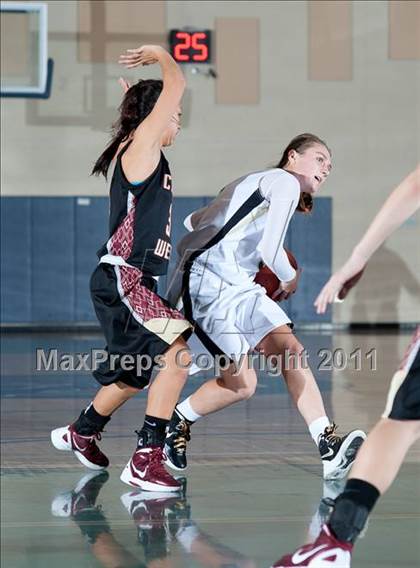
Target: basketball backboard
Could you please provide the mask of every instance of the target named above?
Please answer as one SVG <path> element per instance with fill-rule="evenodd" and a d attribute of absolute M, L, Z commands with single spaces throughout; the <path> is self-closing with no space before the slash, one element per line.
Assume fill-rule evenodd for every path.
<path fill-rule="evenodd" d="M 48 34 L 47 5 L 43 3 L 1 2 L 1 97 L 21 97 L 48 98 L 50 93 L 53 65 L 52 60 L 48 60 Z"/>

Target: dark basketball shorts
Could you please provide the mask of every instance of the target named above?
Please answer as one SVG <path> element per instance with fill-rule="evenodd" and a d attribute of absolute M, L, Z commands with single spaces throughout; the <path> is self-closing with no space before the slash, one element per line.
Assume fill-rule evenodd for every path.
<path fill-rule="evenodd" d="M 161 357 L 179 337 L 188 338 L 192 330 L 192 326 L 179 311 L 171 307 L 169 303 L 156 293 L 156 280 L 150 276 L 146 276 L 137 268 L 100 263 L 92 275 L 90 283 L 91 295 L 95 311 L 106 339 L 108 356 L 106 360 L 100 364 L 93 374 L 100 384 L 107 385 L 120 381 L 132 387 L 143 388 L 147 386 L 154 370 L 162 361 Z"/>
<path fill-rule="evenodd" d="M 382 417 L 398 420 L 420 420 L 420 353 L 419 349 L 420 345 L 420 327 L 418 327 L 407 350 L 400 367 L 393 377 L 388 394 L 387 404 Z"/>

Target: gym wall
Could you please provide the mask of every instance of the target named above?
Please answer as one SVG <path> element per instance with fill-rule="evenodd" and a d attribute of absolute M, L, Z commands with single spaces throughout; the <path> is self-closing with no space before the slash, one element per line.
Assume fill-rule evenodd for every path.
<path fill-rule="evenodd" d="M 227 182 L 244 173 L 275 164 L 289 140 L 298 133 L 312 131 L 327 141 L 333 152 L 333 172 L 323 188 L 318 213 L 310 225 L 297 219 L 291 233 L 292 246 L 306 273 L 302 303 L 296 313 L 299 321 L 318 321 L 311 304 L 327 271 L 340 265 L 390 191 L 419 162 L 420 122 L 420 1 L 263 2 L 162 1 L 146 2 L 81 2 L 49 1 L 49 55 L 55 62 L 52 96 L 49 100 L 2 99 L 2 273 L 6 275 L 9 296 L 3 296 L 3 319 L 13 318 L 13 302 L 25 306 L 21 321 L 45 321 L 45 311 L 39 310 L 55 290 L 61 306 L 72 305 L 71 311 L 50 316 L 57 321 L 88 319 L 83 302 L 89 301 L 85 275 L 95 263 L 94 253 L 106 228 L 106 187 L 102 180 L 88 177 L 92 164 L 107 142 L 121 94 L 117 79 L 121 75 L 131 80 L 159 76 L 157 67 L 127 73 L 114 62 L 121 50 L 147 43 L 165 43 L 168 29 L 187 26 L 213 29 L 216 51 L 212 66 L 219 75 L 216 80 L 185 68 L 188 86 L 184 102 L 184 128 L 174 148 L 169 151 L 180 211 L 193 209 L 195 202 L 215 195 Z M 413 322 L 419 320 L 419 215 L 409 220 L 374 257 L 358 287 L 343 304 L 334 308 L 334 323 L 368 322 Z M 68 255 L 71 277 L 55 264 L 62 255 L 61 245 L 77 247 Z M 80 219 L 101 228 L 94 231 L 78 230 Z M 42 218 L 42 235 L 32 232 Z M 28 291 L 43 296 L 37 300 L 25 295 Z M 79 261 L 74 250 L 88 254 Z M 82 285 L 77 270 L 79 264 L 83 269 Z M 18 282 L 27 282 L 19 292 Z"/>

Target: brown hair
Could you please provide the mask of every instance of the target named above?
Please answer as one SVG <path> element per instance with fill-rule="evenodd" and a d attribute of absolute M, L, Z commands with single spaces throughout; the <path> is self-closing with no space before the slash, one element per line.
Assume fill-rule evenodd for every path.
<path fill-rule="evenodd" d="M 287 165 L 290 151 L 294 150 L 300 154 L 305 152 L 309 148 L 316 144 L 324 145 L 331 155 L 331 151 L 327 144 L 321 139 L 315 135 L 310 133 L 304 133 L 293 138 L 285 149 L 279 163 L 278 163 L 276 167 L 283 168 Z M 311 212 L 313 208 L 313 200 L 312 195 L 306 192 L 302 192 L 300 198 L 297 211 L 307 214 Z"/>
<path fill-rule="evenodd" d="M 98 175 L 102 174 L 106 179 L 109 167 L 121 143 L 127 140 L 132 131 L 136 129 L 141 122 L 151 113 L 159 97 L 163 87 L 163 81 L 151 79 L 149 80 L 140 80 L 128 89 L 119 108 L 120 115 L 118 119 L 112 126 L 112 139 L 102 154 L 97 160 L 91 173 L 93 175 Z"/>

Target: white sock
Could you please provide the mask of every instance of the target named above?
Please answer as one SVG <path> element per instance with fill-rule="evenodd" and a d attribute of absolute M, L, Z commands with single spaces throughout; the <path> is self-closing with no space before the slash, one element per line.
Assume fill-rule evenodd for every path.
<path fill-rule="evenodd" d="M 319 437 L 324 431 L 326 427 L 330 426 L 330 421 L 327 416 L 323 416 L 311 422 L 308 427 L 311 435 L 315 443 L 318 445 L 318 441 Z"/>
<path fill-rule="evenodd" d="M 190 403 L 190 398 L 192 397 L 189 397 L 176 406 L 176 410 L 185 418 L 190 422 L 194 422 L 203 416 L 195 412 Z"/>

